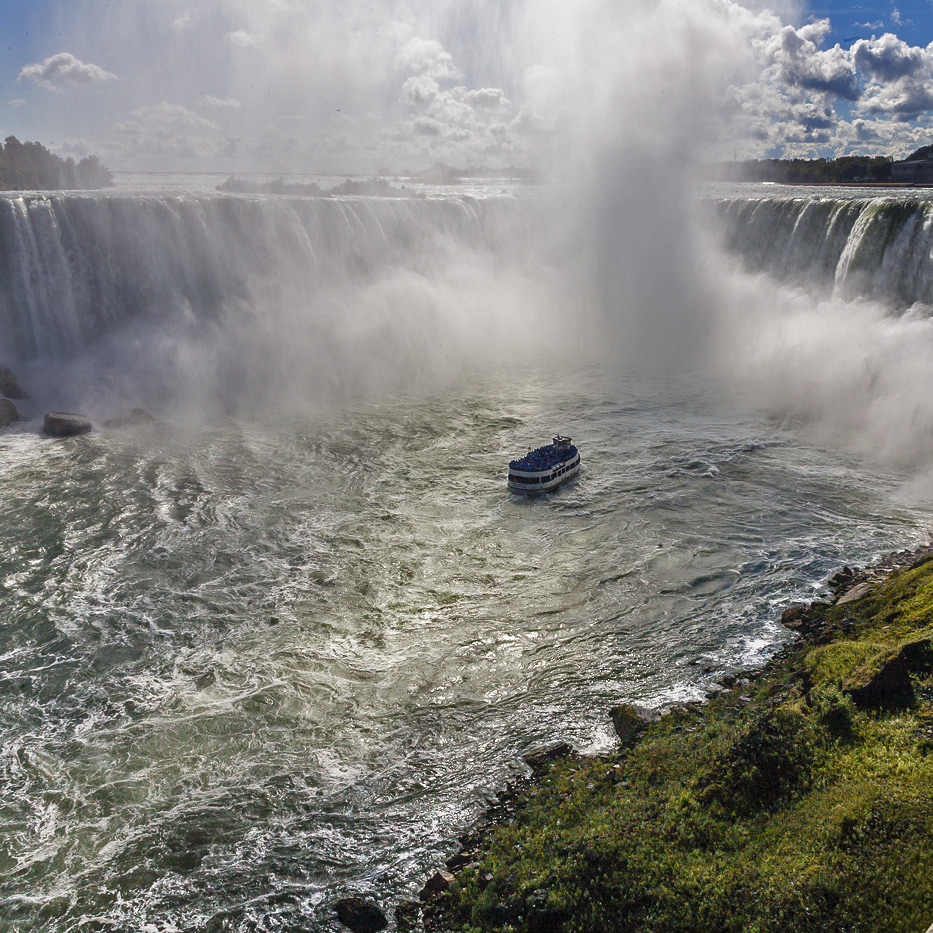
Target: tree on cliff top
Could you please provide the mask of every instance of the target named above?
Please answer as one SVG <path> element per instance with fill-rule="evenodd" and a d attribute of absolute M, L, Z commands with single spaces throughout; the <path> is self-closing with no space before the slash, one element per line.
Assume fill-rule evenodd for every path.
<path fill-rule="evenodd" d="M 933 158 L 933 145 L 927 145 L 915 151 L 908 156 L 904 161 L 918 161 Z"/>
<path fill-rule="evenodd" d="M 22 143 L 14 136 L 9 136 L 0 147 L 0 189 L 6 190 L 69 189 L 78 189 L 108 187 L 113 185 L 112 173 L 95 156 L 84 157 L 77 164 L 72 158 L 62 159 L 37 142 Z"/>

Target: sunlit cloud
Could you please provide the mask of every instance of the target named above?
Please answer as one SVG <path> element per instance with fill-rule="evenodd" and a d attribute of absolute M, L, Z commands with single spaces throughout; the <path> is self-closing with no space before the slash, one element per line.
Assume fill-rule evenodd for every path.
<path fill-rule="evenodd" d="M 43 62 L 24 66 L 19 75 L 19 81 L 29 81 L 50 90 L 60 91 L 68 87 L 117 79 L 115 75 L 94 64 L 82 62 L 69 52 L 62 52 L 47 58 Z"/>
<path fill-rule="evenodd" d="M 822 50 L 818 47 L 831 27 L 827 19 L 796 29 L 788 25 L 772 38 L 769 49 L 782 81 L 806 90 L 829 93 L 846 100 L 854 100 L 859 96 L 855 68 L 850 55 L 838 45 L 828 50 Z"/>
<path fill-rule="evenodd" d="M 891 82 L 907 77 L 929 77 L 933 71 L 933 50 L 910 46 L 891 33 L 886 33 L 877 39 L 860 40 L 853 45 L 851 49 L 856 67 L 870 78 L 885 82 Z"/>

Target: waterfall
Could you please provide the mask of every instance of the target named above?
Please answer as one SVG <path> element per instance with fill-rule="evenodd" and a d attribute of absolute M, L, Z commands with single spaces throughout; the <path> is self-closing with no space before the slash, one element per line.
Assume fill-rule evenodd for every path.
<path fill-rule="evenodd" d="M 457 368 L 458 364 L 541 344 L 557 309 L 546 283 L 554 264 L 535 202 L 504 198 L 333 198 L 220 195 L 38 195 L 0 196 L 0 364 L 22 366 L 44 376 L 56 370 L 57 386 L 81 397 L 93 381 L 141 401 L 177 394 L 232 397 L 297 391 L 307 397 L 398 389 Z"/>
<path fill-rule="evenodd" d="M 388 264 L 408 262 L 413 254 L 427 264 L 430 239 L 439 231 L 464 242 L 474 242 L 482 230 L 478 204 L 465 200 L 391 199 L 354 201 L 331 199 L 58 195 L 0 197 L 0 352 L 11 358 L 64 354 L 81 348 L 110 330 L 131 320 L 214 320 L 230 303 L 268 300 L 270 291 L 287 287 L 305 295 L 349 276 L 359 279 Z"/>
<path fill-rule="evenodd" d="M 717 201 L 717 212 L 726 247 L 740 254 L 749 268 L 785 279 L 817 286 L 848 300 L 867 297 L 893 308 L 906 308 L 918 303 L 933 305 L 933 202 L 917 198 L 883 198 L 859 199 L 777 197 L 773 198 L 733 198 Z"/>

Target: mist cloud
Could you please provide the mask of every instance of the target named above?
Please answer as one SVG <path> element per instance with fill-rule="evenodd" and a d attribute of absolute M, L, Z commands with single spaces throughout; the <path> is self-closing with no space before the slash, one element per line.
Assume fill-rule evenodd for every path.
<path fill-rule="evenodd" d="M 705 364 L 739 394 L 847 436 L 860 449 L 923 458 L 933 416 L 925 373 L 933 346 L 931 326 L 919 315 L 895 322 L 874 306 L 813 299 L 738 273 L 707 247 L 692 210 L 697 163 L 725 155 L 814 154 L 826 149 L 889 150 L 929 141 L 925 115 L 933 108 L 931 48 L 913 47 L 890 34 L 845 45 L 832 42 L 828 20 L 793 25 L 774 12 L 726 0 L 592 0 L 462 4 L 395 0 L 386 5 L 227 0 L 190 6 L 174 0 L 150 4 L 113 0 L 111 38 L 120 85 L 74 59 L 24 68 L 22 80 L 58 82 L 97 80 L 117 116 L 104 146 L 79 129 L 72 150 L 92 149 L 129 167 L 215 169 L 228 166 L 271 171 L 371 171 L 378 165 L 417 168 L 439 160 L 459 164 L 519 162 L 574 185 L 565 208 L 547 217 L 562 248 L 511 282 L 492 258 L 453 250 L 443 282 L 432 267 L 386 272 L 387 281 L 370 282 L 364 300 L 387 308 L 370 341 L 373 360 L 419 291 L 441 327 L 460 296 L 470 294 L 456 321 L 483 346 L 516 307 L 530 321 L 550 297 L 555 319 L 581 321 L 616 364 L 631 360 L 664 376 Z M 332 315 L 337 323 L 358 314 L 361 329 L 368 321 L 354 289 L 334 292 Z M 517 231 L 514 242 L 539 263 L 534 236 Z M 287 306 L 304 315 L 303 293 Z M 902 402 L 917 384 L 922 390 L 908 405 Z M 911 418 L 927 433 L 912 436 Z"/>
<path fill-rule="evenodd" d="M 870 302 L 846 302 L 839 298 L 814 298 L 802 291 L 731 270 L 723 273 L 720 353 L 715 369 L 723 383 L 749 403 L 778 415 L 797 419 L 805 430 L 817 433 L 823 443 L 835 443 L 877 462 L 929 469 L 933 459 L 933 381 L 928 362 L 933 349 L 933 322 L 921 311 L 893 317 L 889 310 Z"/>

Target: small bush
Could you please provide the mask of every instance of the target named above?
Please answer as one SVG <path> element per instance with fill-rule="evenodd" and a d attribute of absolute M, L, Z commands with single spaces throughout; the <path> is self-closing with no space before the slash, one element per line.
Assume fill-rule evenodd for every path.
<path fill-rule="evenodd" d="M 850 743 L 857 737 L 857 711 L 851 698 L 842 693 L 836 685 L 820 685 L 813 688 L 808 695 L 808 707 L 818 726 L 832 739 Z"/>
<path fill-rule="evenodd" d="M 784 704 L 753 719 L 740 733 L 723 755 L 716 760 L 709 772 L 698 779 L 699 799 L 703 802 L 715 802 L 740 814 L 747 814 L 759 808 L 772 806 L 804 788 L 809 782 L 815 755 L 816 733 L 811 722 L 797 707 Z"/>

